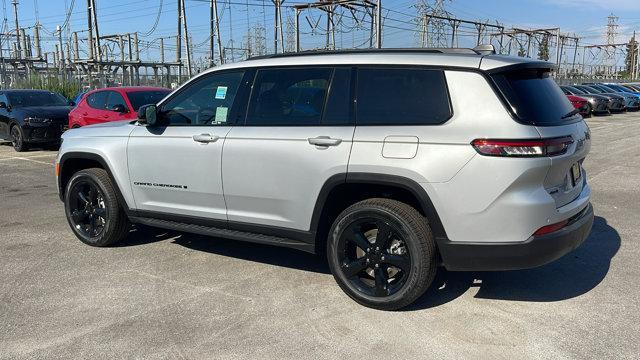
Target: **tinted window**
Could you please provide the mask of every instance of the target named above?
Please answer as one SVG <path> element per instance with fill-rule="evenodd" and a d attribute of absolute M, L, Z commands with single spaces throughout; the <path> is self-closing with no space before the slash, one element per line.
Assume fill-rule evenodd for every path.
<path fill-rule="evenodd" d="M 20 91 L 16 92 L 8 92 L 7 95 L 9 101 L 12 107 L 42 106 L 68 106 L 68 101 L 61 95 L 56 93 L 43 91 L 35 91 L 31 92 L 27 91 Z"/>
<path fill-rule="evenodd" d="M 3 102 L 8 105 L 8 100 L 5 94 L 0 94 L 0 102 Z"/>
<path fill-rule="evenodd" d="M 568 89 L 571 93 L 576 94 L 581 94 L 583 95 L 587 93 L 575 87 L 569 86 L 567 86 L 566 89 Z"/>
<path fill-rule="evenodd" d="M 493 76 L 498 86 L 520 120 L 525 123 L 537 125 L 554 125 L 561 124 L 575 119 L 572 117 L 562 119 L 565 115 L 574 110 L 573 107 L 554 80 L 550 76 L 549 70 L 543 69 L 532 69 L 530 70 L 502 73 Z"/>
<path fill-rule="evenodd" d="M 331 68 L 298 68 L 296 69 L 267 69 L 258 71 L 253 87 L 246 123 L 250 125 L 320 125 L 327 91 L 332 72 Z"/>
<path fill-rule="evenodd" d="M 106 106 L 107 98 L 108 93 L 105 91 L 99 91 L 88 95 L 86 101 L 87 103 L 91 108 L 103 110 Z"/>
<path fill-rule="evenodd" d="M 228 122 L 234 101 L 244 75 L 244 71 L 236 71 L 207 75 L 189 84 L 161 107 L 162 119 L 169 125 L 224 125 Z"/>
<path fill-rule="evenodd" d="M 322 125 L 342 125 L 351 124 L 351 107 L 352 103 L 351 88 L 351 68 L 338 68 L 334 70 L 333 78 L 330 85 L 328 98 L 322 121 Z"/>
<path fill-rule="evenodd" d="M 112 110 L 116 105 L 120 105 L 127 109 L 126 104 L 123 97 L 117 92 L 113 91 L 108 91 L 108 96 L 107 98 L 106 109 Z"/>
<path fill-rule="evenodd" d="M 451 111 L 444 73 L 438 70 L 365 68 L 358 71 L 357 90 L 357 109 L 356 120 L 358 125 L 378 125 L 382 124 L 397 125 L 426 125 L 443 123 L 451 117 Z"/>
<path fill-rule="evenodd" d="M 143 105 L 152 104 L 156 104 L 171 92 L 168 90 L 156 90 L 152 91 L 142 91 L 128 92 L 126 93 L 132 106 L 134 111 L 136 111 Z"/>

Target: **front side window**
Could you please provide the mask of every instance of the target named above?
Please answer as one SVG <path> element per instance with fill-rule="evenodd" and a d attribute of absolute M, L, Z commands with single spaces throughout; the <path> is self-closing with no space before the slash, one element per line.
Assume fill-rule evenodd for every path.
<path fill-rule="evenodd" d="M 108 92 L 104 91 L 97 91 L 99 92 L 95 92 L 88 95 L 86 101 L 89 107 L 96 109 L 103 110 L 105 109 L 107 100 Z"/>
<path fill-rule="evenodd" d="M 357 104 L 356 119 L 357 125 L 431 125 L 445 123 L 452 115 L 444 73 L 440 70 L 393 68 L 363 68 L 358 70 L 357 87 Z"/>
<path fill-rule="evenodd" d="M 286 69 L 276 68 L 259 70 L 255 78 L 246 121 L 246 125 L 263 126 L 287 126 L 320 125 L 321 121 L 328 87 L 333 72 L 332 68 L 292 68 Z"/>
<path fill-rule="evenodd" d="M 230 115 L 234 101 L 240 87 L 245 71 L 227 72 L 207 75 L 189 84 L 166 102 L 161 109 L 161 121 L 169 125 L 181 126 L 208 125 L 226 125 L 230 119 Z"/>

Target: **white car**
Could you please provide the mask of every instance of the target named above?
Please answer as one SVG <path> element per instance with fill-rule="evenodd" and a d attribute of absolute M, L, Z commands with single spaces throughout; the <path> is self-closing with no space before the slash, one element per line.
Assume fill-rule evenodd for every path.
<path fill-rule="evenodd" d="M 582 163 L 590 148 L 589 129 L 551 77 L 552 64 L 521 58 L 504 57 L 470 49 L 442 50 L 382 50 L 311 53 L 269 56 L 217 67 L 196 76 L 157 104 L 142 107 L 138 121 L 122 121 L 66 131 L 57 161 L 57 181 L 70 227 L 80 240 L 92 246 L 108 246 L 126 238 L 131 223 L 288 247 L 315 253 L 326 252 L 331 270 L 340 287 L 354 300 L 369 307 L 392 310 L 411 304 L 430 286 L 439 265 L 451 270 L 504 270 L 534 267 L 553 261 L 580 245 L 590 232 L 593 221 L 590 193 Z"/>

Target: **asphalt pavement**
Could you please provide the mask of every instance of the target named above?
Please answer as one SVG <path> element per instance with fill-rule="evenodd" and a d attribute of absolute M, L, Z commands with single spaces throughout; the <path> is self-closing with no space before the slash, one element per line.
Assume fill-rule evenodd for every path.
<path fill-rule="evenodd" d="M 56 190 L 53 169 L 54 151 L 35 150 L 17 154 L 8 144 L 0 145 L 0 359 L 90 358 L 95 359 L 139 358 L 272 359 L 460 359 L 464 358 L 519 359 L 603 359 L 608 358 L 637 359 L 640 355 L 640 138 L 640 112 L 588 119 L 594 145 L 585 163 L 596 217 L 591 235 L 579 249 L 549 265 L 529 270 L 506 272 L 460 273 L 440 271 L 433 286 L 414 306 L 399 312 L 377 311 L 360 306 L 348 298 L 335 283 L 324 262 L 312 255 L 292 250 L 145 228 L 133 230 L 127 241 L 113 248 L 93 248 L 82 244 L 69 230 Z"/>

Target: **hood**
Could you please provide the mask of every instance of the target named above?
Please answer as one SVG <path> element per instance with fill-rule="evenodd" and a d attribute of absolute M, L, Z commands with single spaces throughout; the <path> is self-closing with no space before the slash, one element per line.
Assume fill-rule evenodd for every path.
<path fill-rule="evenodd" d="M 25 118 L 27 117 L 31 117 L 46 118 L 54 120 L 63 119 L 67 119 L 71 108 L 70 106 L 30 106 L 26 107 L 17 107 L 12 110 L 22 114 Z"/>
<path fill-rule="evenodd" d="M 61 136 L 65 139 L 70 138 L 95 137 L 111 137 L 128 136 L 135 126 L 135 121 L 127 120 L 116 121 L 97 124 L 70 129 Z"/>

